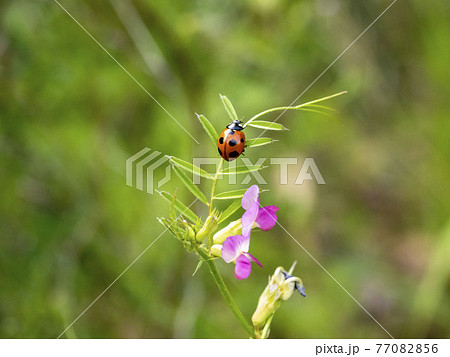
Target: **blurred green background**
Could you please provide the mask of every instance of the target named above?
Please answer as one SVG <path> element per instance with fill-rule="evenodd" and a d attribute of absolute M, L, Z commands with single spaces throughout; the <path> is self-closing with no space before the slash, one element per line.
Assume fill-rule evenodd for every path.
<path fill-rule="evenodd" d="M 164 230 L 155 218 L 168 214 L 168 206 L 161 198 L 125 185 L 125 159 L 145 147 L 190 161 L 194 156 L 218 155 L 198 123 L 194 112 L 206 114 L 219 132 L 229 121 L 219 99 L 219 93 L 229 96 L 244 121 L 266 108 L 290 104 L 388 5 L 391 1 L 289 0 L 201 1 L 146 1 L 142 0 L 60 1 L 63 6 L 201 143 L 197 145 L 53 0 L 17 0 L 0 2 L 0 336 L 4 338 L 55 338 Z M 450 2 L 442 0 L 400 0 L 301 97 L 297 104 L 344 90 L 350 93 L 326 103 L 339 110 L 335 120 L 312 113 L 288 112 L 279 120 L 291 130 L 273 135 L 280 142 L 245 152 L 253 163 L 259 157 L 313 157 L 327 185 L 293 185 L 300 166 L 289 168 L 289 185 L 279 185 L 279 168 L 275 164 L 262 172 L 270 190 L 261 197 L 261 203 L 280 206 L 279 221 L 395 338 L 450 338 L 450 189 L 449 97 L 450 93 Z M 197 261 L 167 232 L 65 333 L 66 338 L 240 338 L 246 336 L 226 306 L 205 267 L 192 277 Z M 254 234 L 251 252 L 263 262 L 265 268 L 254 267 L 249 280 L 235 281 L 232 264 L 217 263 L 242 312 L 250 319 L 268 278 L 279 264 L 287 268 L 298 259 L 295 273 L 305 281 L 307 299 L 295 295 L 279 309 L 272 326 L 271 338 L 383 338 L 388 336 L 282 229 L 278 226 L 269 232 Z M 163 188 L 189 204 L 193 198 L 175 178 Z M 249 127 L 246 137 L 256 137 L 261 131 Z"/>

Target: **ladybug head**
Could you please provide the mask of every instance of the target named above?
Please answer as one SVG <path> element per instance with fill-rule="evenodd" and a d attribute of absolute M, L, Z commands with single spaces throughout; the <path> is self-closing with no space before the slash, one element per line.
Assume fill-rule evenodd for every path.
<path fill-rule="evenodd" d="M 238 120 L 233 120 L 233 122 L 228 125 L 227 126 L 228 129 L 235 130 L 243 130 L 244 128 L 241 124 L 242 122 Z"/>

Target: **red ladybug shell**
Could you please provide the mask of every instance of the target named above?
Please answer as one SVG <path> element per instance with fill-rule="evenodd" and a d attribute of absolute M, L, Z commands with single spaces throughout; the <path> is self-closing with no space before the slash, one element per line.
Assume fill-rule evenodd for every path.
<path fill-rule="evenodd" d="M 232 130 L 227 127 L 223 130 L 219 136 L 218 143 L 218 151 L 222 158 L 227 161 L 231 161 L 235 159 L 240 156 L 243 152 L 245 147 L 245 137 L 244 133 L 240 130 Z"/>

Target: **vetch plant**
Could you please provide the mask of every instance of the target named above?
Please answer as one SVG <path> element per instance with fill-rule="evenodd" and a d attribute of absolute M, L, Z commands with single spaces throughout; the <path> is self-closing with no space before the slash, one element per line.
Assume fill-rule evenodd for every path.
<path fill-rule="evenodd" d="M 258 259 L 249 253 L 252 230 L 258 229 L 265 231 L 272 229 L 277 222 L 278 207 L 274 205 L 261 206 L 259 196 L 262 192 L 257 185 L 242 189 L 225 192 L 216 193 L 218 180 L 223 175 L 235 175 L 262 170 L 265 166 L 236 166 L 223 168 L 225 162 L 236 159 L 245 149 L 271 144 L 276 141 L 269 137 L 259 137 L 246 139 L 241 131 L 247 127 L 271 131 L 287 130 L 281 123 L 259 120 L 262 116 L 276 111 L 301 110 L 330 115 L 334 110 L 318 103 L 345 93 L 341 92 L 293 107 L 281 107 L 269 109 L 254 116 L 245 123 L 240 122 L 233 106 L 228 98 L 221 95 L 221 99 L 232 122 L 224 129 L 219 137 L 214 127 L 204 115 L 196 115 L 214 145 L 218 146 L 219 152 L 222 158 L 215 173 L 210 173 L 184 160 L 172 156 L 168 157 L 175 173 L 186 188 L 201 202 L 207 207 L 208 216 L 203 220 L 173 194 L 157 191 L 170 204 L 170 212 L 168 217 L 158 219 L 183 245 L 188 252 L 193 252 L 199 256 L 199 263 L 194 273 L 205 263 L 208 267 L 217 286 L 227 305 L 250 338 L 267 338 L 274 315 L 281 303 L 291 297 L 296 290 L 305 297 L 305 290 L 301 279 L 291 275 L 295 265 L 287 272 L 282 267 L 278 267 L 270 278 L 267 286 L 261 295 L 251 324 L 242 313 L 231 295 L 216 265 L 216 259 L 222 259 L 227 263 L 235 263 L 235 279 L 242 280 L 249 277 L 252 263 L 262 266 Z M 211 181 L 211 189 L 208 198 L 191 179 L 192 174 Z M 220 212 L 214 203 L 219 200 L 229 200 L 233 202 L 224 210 Z M 230 221 L 230 217 L 241 208 L 245 210 L 239 220 Z M 219 230 L 222 225 L 226 226 Z"/>

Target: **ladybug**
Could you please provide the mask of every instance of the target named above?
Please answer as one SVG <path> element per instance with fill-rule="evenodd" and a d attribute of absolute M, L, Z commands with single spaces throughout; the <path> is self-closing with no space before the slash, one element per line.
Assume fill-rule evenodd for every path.
<path fill-rule="evenodd" d="M 222 158 L 227 161 L 231 161 L 235 159 L 241 155 L 244 151 L 245 143 L 245 134 L 241 131 L 245 128 L 241 124 L 242 122 L 238 120 L 234 120 L 231 124 L 227 125 L 227 127 L 223 130 L 219 136 L 218 143 L 218 151 Z"/>

